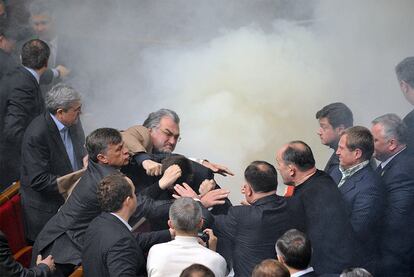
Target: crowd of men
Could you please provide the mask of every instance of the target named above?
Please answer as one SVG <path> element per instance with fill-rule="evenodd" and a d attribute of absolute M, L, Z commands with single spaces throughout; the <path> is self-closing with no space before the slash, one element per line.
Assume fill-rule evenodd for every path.
<path fill-rule="evenodd" d="M 44 1 L 34 1 L 27 10 L 31 32 L 26 31 L 11 2 L 0 1 L 0 177 L 1 191 L 19 179 L 26 239 L 33 247 L 32 268 L 24 268 L 13 259 L 5 236 L 0 230 L 0 276 L 68 276 L 81 265 L 85 276 L 337 276 L 414 276 L 414 110 L 403 119 L 391 112 L 373 119 L 370 128 L 353 125 L 353 112 L 343 103 L 331 103 L 316 112 L 321 142 L 334 150 L 323 171 L 317 169 L 311 148 L 303 140 L 293 140 L 275 149 L 275 161 L 253 161 L 246 167 L 241 191 L 245 198 L 242 204 L 233 206 L 228 197 L 230 191 L 219 186 L 214 179 L 214 174 L 234 175 L 227 167 L 204 159 L 194 159 L 173 153 L 180 138 L 180 119 L 176 112 L 165 108 L 150 113 L 143 123 L 120 131 L 113 128 L 98 128 L 85 137 L 81 122 L 82 97 L 76 89 L 61 82 L 70 72 L 60 61 L 59 39 L 53 31 L 53 14 Z M 395 66 L 402 93 L 414 106 L 414 57 L 408 57 Z M 289 195 L 277 195 L 278 173 L 289 188 Z M 17 51 L 21 57 L 20 61 L 14 56 Z M 21 41 L 21 49 L 14 50 Z"/>

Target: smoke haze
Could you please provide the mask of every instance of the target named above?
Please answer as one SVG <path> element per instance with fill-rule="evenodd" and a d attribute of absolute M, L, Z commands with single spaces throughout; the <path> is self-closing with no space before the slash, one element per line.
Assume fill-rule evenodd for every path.
<path fill-rule="evenodd" d="M 274 164 L 276 150 L 288 141 L 300 139 L 308 143 L 314 151 L 318 167 L 322 169 L 332 151 L 321 144 L 316 134 L 318 125 L 315 114 L 318 109 L 332 102 L 342 101 L 353 110 L 356 125 L 369 126 L 370 121 L 377 116 L 390 112 L 404 116 L 411 108 L 400 93 L 393 67 L 406 56 L 413 55 L 412 16 L 414 2 L 409 0 L 323 1 L 267 1 L 263 0 L 191 1 L 140 1 L 78 1 L 66 1 L 56 8 L 60 32 L 76 44 L 72 66 L 77 73 L 70 82 L 85 95 L 84 120 L 86 134 L 98 127 L 107 126 L 123 129 L 135 124 L 141 124 L 148 113 L 163 107 L 173 109 L 180 115 L 182 140 L 175 151 L 189 156 L 204 158 L 227 165 L 236 173 L 236 177 L 218 178 L 221 185 L 232 190 L 231 200 L 238 202 L 242 197 L 239 191 L 244 169 L 252 160 L 266 160 Z"/>

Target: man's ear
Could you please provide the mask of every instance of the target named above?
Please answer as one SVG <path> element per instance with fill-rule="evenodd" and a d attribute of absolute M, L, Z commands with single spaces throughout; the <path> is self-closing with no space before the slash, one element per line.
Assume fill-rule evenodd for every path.
<path fill-rule="evenodd" d="M 173 223 L 172 220 L 169 219 L 167 223 L 168 223 L 169 228 L 174 229 Z"/>
<path fill-rule="evenodd" d="M 248 183 L 245 187 L 245 195 L 250 196 L 253 194 L 253 191 L 250 185 Z"/>
<path fill-rule="evenodd" d="M 108 161 L 105 155 L 100 153 L 100 154 L 97 155 L 97 160 L 104 164 L 107 164 L 108 162 Z"/>
<path fill-rule="evenodd" d="M 201 217 L 199 224 L 198 222 L 197 227 L 199 230 L 203 227 L 204 223 L 204 219 L 202 218 Z"/>
<path fill-rule="evenodd" d="M 346 129 L 346 127 L 342 124 L 339 125 L 339 126 L 335 128 L 335 130 L 339 137 L 340 136 L 341 136 Z"/>
<path fill-rule="evenodd" d="M 409 88 L 407 83 L 405 81 L 401 80 L 399 83 L 401 90 L 403 93 L 407 93 L 408 89 Z"/>
<path fill-rule="evenodd" d="M 359 160 L 360 158 L 361 160 L 362 154 L 362 150 L 358 148 L 356 148 L 355 151 L 355 158 Z"/>
<path fill-rule="evenodd" d="M 280 263 L 285 264 L 285 258 L 284 260 L 283 256 L 277 255 L 277 259 Z"/>
<path fill-rule="evenodd" d="M 288 164 L 289 172 L 289 176 L 294 177 L 296 173 L 296 168 L 294 164 Z"/>

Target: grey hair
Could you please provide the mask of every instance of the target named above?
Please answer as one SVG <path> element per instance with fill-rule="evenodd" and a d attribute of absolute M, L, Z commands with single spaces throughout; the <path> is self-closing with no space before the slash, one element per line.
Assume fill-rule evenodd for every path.
<path fill-rule="evenodd" d="M 348 268 L 350 269 L 346 269 L 341 273 L 340 277 L 372 277 L 372 274 L 365 269 L 363 268 Z"/>
<path fill-rule="evenodd" d="M 72 104 L 76 101 L 81 101 L 81 95 L 75 90 L 71 87 L 65 84 L 58 84 L 53 86 L 50 90 L 46 95 L 45 103 L 46 101 L 46 107 L 50 113 L 55 114 L 58 109 L 62 109 L 66 111 L 71 108 Z"/>
<path fill-rule="evenodd" d="M 176 124 L 180 124 L 180 119 L 176 112 L 173 111 L 168 109 L 163 108 L 155 112 L 150 113 L 145 121 L 144 120 L 143 126 L 149 129 L 158 128 L 160 124 L 161 119 L 164 117 L 170 117 Z"/>
<path fill-rule="evenodd" d="M 386 139 L 395 139 L 401 144 L 406 144 L 407 128 L 405 124 L 398 115 L 391 113 L 389 113 L 376 118 L 372 122 L 373 125 L 380 124 L 383 128 L 383 132 Z"/>
<path fill-rule="evenodd" d="M 196 201 L 191 198 L 187 197 L 183 197 L 174 201 L 170 208 L 169 213 L 169 217 L 172 222 L 175 229 L 186 232 L 191 232 L 198 231 L 197 226 L 200 222 L 202 217 L 202 213 L 200 205 Z"/>
<path fill-rule="evenodd" d="M 399 81 L 404 81 L 409 84 L 413 89 L 414 87 L 414 57 L 407 57 L 398 64 L 395 69 L 397 77 Z"/>

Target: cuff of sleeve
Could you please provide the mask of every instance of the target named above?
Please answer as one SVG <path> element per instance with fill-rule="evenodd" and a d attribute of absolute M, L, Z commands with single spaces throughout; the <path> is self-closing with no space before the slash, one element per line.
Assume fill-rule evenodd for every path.
<path fill-rule="evenodd" d="M 53 73 L 53 77 L 56 78 L 60 77 L 60 75 L 59 71 L 55 68 L 54 68 L 52 69 L 51 69 Z"/>
<path fill-rule="evenodd" d="M 139 165 L 141 166 L 143 161 L 148 160 L 152 159 L 151 158 L 150 155 L 144 152 L 139 152 L 141 153 L 138 153 L 134 155 L 134 159 L 138 164 Z"/>

